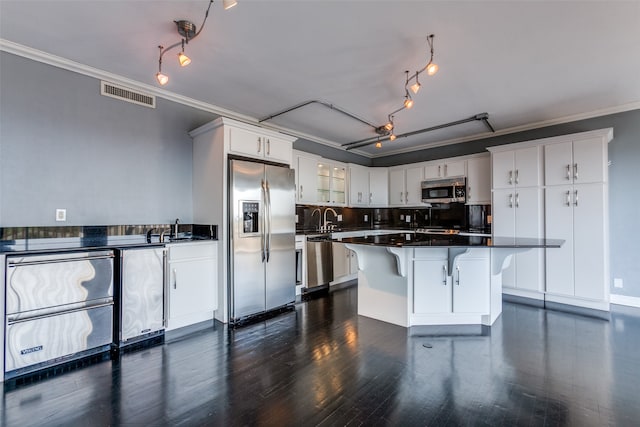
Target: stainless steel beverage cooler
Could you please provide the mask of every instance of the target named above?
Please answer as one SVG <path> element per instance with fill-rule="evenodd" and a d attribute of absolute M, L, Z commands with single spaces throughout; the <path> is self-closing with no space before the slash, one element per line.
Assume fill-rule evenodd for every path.
<path fill-rule="evenodd" d="M 10 378 L 55 364 L 109 349 L 112 341 L 113 321 L 113 251 L 87 251 L 50 255 L 7 256 L 6 290 L 5 378 Z"/>

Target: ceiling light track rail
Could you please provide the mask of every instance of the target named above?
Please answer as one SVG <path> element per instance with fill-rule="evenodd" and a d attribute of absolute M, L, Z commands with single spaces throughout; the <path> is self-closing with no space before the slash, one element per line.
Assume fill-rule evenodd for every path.
<path fill-rule="evenodd" d="M 397 135 L 396 138 L 400 138 L 407 137 L 441 129 L 475 121 L 482 121 L 485 126 L 494 134 L 495 130 L 489 122 L 489 114 L 485 111 L 484 113 L 480 113 L 468 118 L 455 121 L 426 128 Z M 344 144 L 341 145 L 347 150 L 359 148 L 391 139 L 389 135 L 385 137 L 369 138 Z"/>
<path fill-rule="evenodd" d="M 259 120 L 259 123 L 269 120 L 279 116 L 301 108 L 311 104 L 318 104 L 338 112 L 344 115 L 360 122 L 376 130 L 378 126 L 342 109 L 338 107 L 333 104 L 323 101 L 317 100 L 309 100 L 285 109 L 279 112 L 266 117 Z"/>

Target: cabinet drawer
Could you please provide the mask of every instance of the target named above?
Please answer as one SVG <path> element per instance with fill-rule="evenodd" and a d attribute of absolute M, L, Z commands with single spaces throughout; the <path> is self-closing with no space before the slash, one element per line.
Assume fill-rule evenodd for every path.
<path fill-rule="evenodd" d="M 169 249 L 169 260 L 173 261 L 185 259 L 202 258 L 217 258 L 217 243 L 203 242 L 198 242 L 196 243 L 181 243 L 166 245 Z"/>

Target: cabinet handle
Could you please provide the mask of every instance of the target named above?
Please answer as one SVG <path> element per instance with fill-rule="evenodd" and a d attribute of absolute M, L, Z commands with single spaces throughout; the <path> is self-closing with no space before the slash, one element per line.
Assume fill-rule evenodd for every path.
<path fill-rule="evenodd" d="M 513 172 L 511 169 L 509 172 L 509 178 L 508 182 L 510 186 L 511 185 L 513 184 Z"/>
<path fill-rule="evenodd" d="M 369 196 L 369 202 L 371 205 L 372 201 L 372 194 L 370 191 Z"/>
<path fill-rule="evenodd" d="M 299 198 L 302 199 L 303 197 L 303 185 L 300 185 L 300 189 Z"/>
<path fill-rule="evenodd" d="M 445 164 L 444 167 L 444 176 L 447 176 L 447 166 L 449 165 Z"/>
<path fill-rule="evenodd" d="M 467 191 L 467 198 L 470 198 L 471 196 L 471 188 L 472 187 L 468 186 Z"/>
<path fill-rule="evenodd" d="M 403 203 L 403 193 L 401 190 L 400 195 L 400 203 Z"/>
<path fill-rule="evenodd" d="M 175 269 L 173 269 L 174 277 L 174 289 L 177 289 L 177 270 Z"/>
<path fill-rule="evenodd" d="M 515 171 L 515 183 L 518 184 L 519 180 L 519 171 L 517 168 Z"/>
<path fill-rule="evenodd" d="M 267 150 L 266 154 L 269 155 L 270 155 L 270 139 L 267 139 L 266 142 L 266 148 L 267 146 L 266 150 Z"/>
<path fill-rule="evenodd" d="M 566 179 L 569 180 L 571 179 L 571 165 L 569 164 L 567 164 L 566 169 Z"/>
<path fill-rule="evenodd" d="M 511 192 L 509 195 L 509 207 L 512 208 L 513 208 L 513 195 Z"/>
<path fill-rule="evenodd" d="M 519 208 L 519 193 L 516 193 L 515 204 L 516 208 Z"/>
<path fill-rule="evenodd" d="M 565 203 L 567 207 L 570 207 L 571 203 L 571 200 L 570 191 L 567 191 L 566 194 L 566 201 Z"/>
<path fill-rule="evenodd" d="M 257 142 L 257 153 L 260 153 L 261 151 L 261 144 L 262 142 L 260 137 L 258 137 Z"/>
<path fill-rule="evenodd" d="M 578 207 L 578 190 L 575 190 L 574 195 L 574 206 Z"/>
<path fill-rule="evenodd" d="M 446 286 L 447 272 L 447 266 L 445 265 L 443 265 L 443 285 Z"/>
<path fill-rule="evenodd" d="M 458 264 L 456 267 L 457 276 L 456 285 L 459 286 L 460 284 L 460 269 Z"/>
<path fill-rule="evenodd" d="M 438 177 L 441 177 L 441 165 L 438 165 Z"/>
<path fill-rule="evenodd" d="M 574 179 L 578 179 L 578 165 L 576 162 L 574 165 Z"/>
<path fill-rule="evenodd" d="M 405 203 L 408 203 L 408 192 L 405 192 Z"/>

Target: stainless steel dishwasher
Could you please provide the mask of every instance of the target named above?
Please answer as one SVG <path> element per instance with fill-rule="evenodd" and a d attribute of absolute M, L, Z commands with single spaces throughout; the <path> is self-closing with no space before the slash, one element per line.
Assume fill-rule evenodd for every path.
<path fill-rule="evenodd" d="M 108 350 L 112 341 L 113 321 L 113 251 L 105 250 L 36 255 L 14 256 L 7 257 L 6 286 L 5 378 L 10 378 L 52 365 L 99 352 Z"/>
<path fill-rule="evenodd" d="M 309 237 L 306 242 L 307 264 L 307 290 L 313 290 L 318 287 L 328 285 L 333 279 L 332 243 L 330 240 L 322 237 Z"/>

